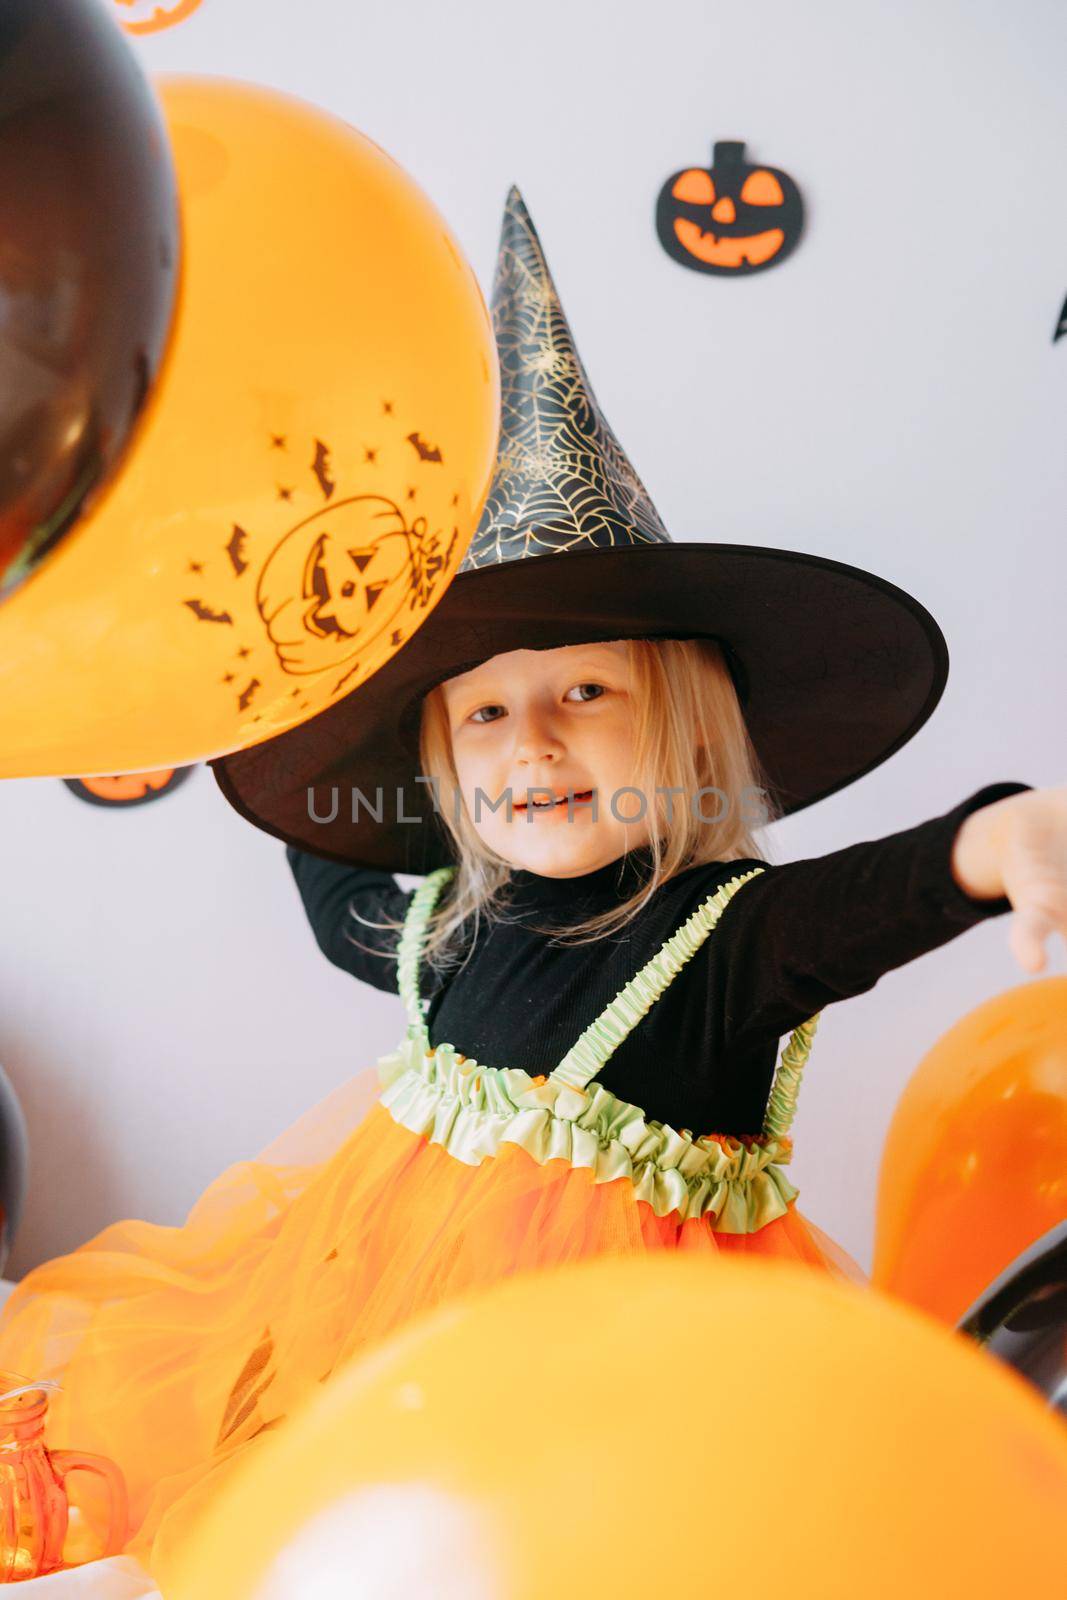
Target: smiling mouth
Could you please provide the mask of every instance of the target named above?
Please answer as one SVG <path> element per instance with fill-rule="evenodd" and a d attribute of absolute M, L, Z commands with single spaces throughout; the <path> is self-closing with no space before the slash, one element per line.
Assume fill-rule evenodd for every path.
<path fill-rule="evenodd" d="M 587 790 L 561 794 L 554 800 L 546 798 L 540 799 L 533 799 L 528 806 L 526 802 L 514 802 L 513 811 L 554 811 L 567 806 L 568 801 L 576 805 L 581 804 L 588 804 L 592 801 L 593 790 Z"/>
<path fill-rule="evenodd" d="M 685 250 L 698 259 L 710 264 L 734 267 L 744 264 L 761 265 L 780 250 L 784 242 L 784 232 L 780 229 L 771 229 L 751 236 L 730 236 L 702 230 L 696 222 L 683 218 L 675 218 L 674 224 L 675 235 Z"/>

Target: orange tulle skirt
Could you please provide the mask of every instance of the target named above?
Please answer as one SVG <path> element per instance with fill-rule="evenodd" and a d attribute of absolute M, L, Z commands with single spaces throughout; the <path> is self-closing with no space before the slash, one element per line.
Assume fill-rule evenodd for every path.
<path fill-rule="evenodd" d="M 791 1206 L 786 1214 L 752 1235 L 716 1234 L 705 1218 L 657 1217 L 624 1179 L 596 1185 L 589 1171 L 556 1160 L 540 1166 L 521 1146 L 508 1146 L 475 1168 L 394 1122 L 361 1075 L 309 1112 L 256 1159 L 232 1165 L 204 1192 L 181 1227 L 131 1220 L 114 1223 L 72 1253 L 43 1263 L 22 1280 L 0 1316 L 0 1368 L 62 1383 L 50 1406 L 49 1445 L 104 1453 L 121 1465 L 132 1502 L 129 1553 L 139 1556 L 160 1583 L 199 1506 L 263 1433 L 275 1427 L 342 1364 L 442 1300 L 513 1274 L 607 1253 L 683 1250 L 713 1258 L 721 1251 L 797 1260 L 834 1275 L 865 1282 L 864 1274 L 845 1252 Z M 89 1500 L 82 1507 L 90 1524 L 97 1512 Z"/>

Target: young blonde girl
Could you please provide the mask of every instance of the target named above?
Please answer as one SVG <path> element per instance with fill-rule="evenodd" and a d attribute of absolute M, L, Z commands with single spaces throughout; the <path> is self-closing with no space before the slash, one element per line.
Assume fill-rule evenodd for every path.
<path fill-rule="evenodd" d="M 1013 943 L 1022 965 L 1037 970 L 1048 931 L 1067 926 L 1067 792 L 990 784 L 939 818 L 811 860 L 772 866 L 755 844 L 757 828 L 866 772 L 920 726 L 944 684 L 943 640 L 927 613 L 889 584 L 832 562 L 730 546 L 673 546 L 594 403 L 525 209 L 509 196 L 494 307 L 507 402 L 499 475 L 469 561 L 431 618 L 369 685 L 300 729 L 214 765 L 225 794 L 251 820 L 282 837 L 320 947 L 332 961 L 403 1000 L 409 1025 L 398 1049 L 380 1064 L 381 1093 L 364 1117 L 357 1075 L 264 1152 L 223 1172 L 177 1229 L 124 1220 L 24 1279 L 0 1318 L 0 1366 L 59 1381 L 49 1442 L 113 1456 L 130 1484 L 132 1552 L 144 1556 L 161 1587 L 199 1509 L 236 1465 L 341 1366 L 442 1300 L 516 1273 L 601 1254 L 685 1249 L 714 1267 L 722 1250 L 807 1262 L 811 1269 L 854 1278 L 859 1270 L 798 1208 L 787 1168 L 793 1110 L 820 1010 L 984 919 L 1015 907 Z M 377 785 L 403 801 L 388 818 L 319 802 L 341 774 L 359 794 Z M 401 890 L 395 871 L 422 870 L 419 888 Z"/>

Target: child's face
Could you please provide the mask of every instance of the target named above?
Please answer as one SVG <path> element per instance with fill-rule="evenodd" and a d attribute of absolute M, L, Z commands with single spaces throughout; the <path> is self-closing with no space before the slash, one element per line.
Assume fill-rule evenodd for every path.
<path fill-rule="evenodd" d="M 484 844 L 511 864 L 544 876 L 564 878 L 588 873 L 646 842 L 653 797 L 646 797 L 645 820 L 626 822 L 642 812 L 638 795 L 617 792 L 635 784 L 633 765 L 634 710 L 628 650 L 625 641 L 506 652 L 442 685 L 451 734 L 453 757 L 467 813 Z M 527 791 L 546 788 L 575 800 L 547 806 L 528 805 Z M 503 795 L 506 799 L 495 812 L 489 805 Z M 506 797 L 511 792 L 511 820 Z"/>

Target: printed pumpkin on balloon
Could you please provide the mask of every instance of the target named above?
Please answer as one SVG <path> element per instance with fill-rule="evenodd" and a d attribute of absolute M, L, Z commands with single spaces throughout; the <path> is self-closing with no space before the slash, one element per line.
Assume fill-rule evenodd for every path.
<path fill-rule="evenodd" d="M 656 228 L 661 244 L 671 259 L 695 271 L 725 276 L 749 275 L 779 264 L 794 250 L 802 234 L 804 209 L 799 187 L 783 169 L 747 162 L 744 141 L 716 141 L 710 168 L 689 167 L 673 174 L 662 187 L 656 203 Z"/>

